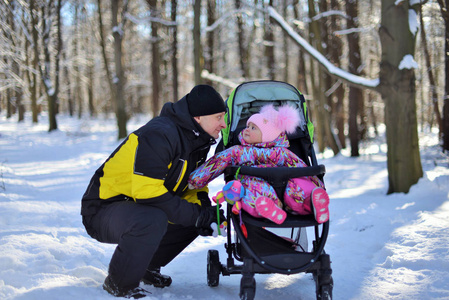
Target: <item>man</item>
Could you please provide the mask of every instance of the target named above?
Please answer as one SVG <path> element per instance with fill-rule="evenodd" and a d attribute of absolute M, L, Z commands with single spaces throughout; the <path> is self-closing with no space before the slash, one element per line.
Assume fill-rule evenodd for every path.
<path fill-rule="evenodd" d="M 217 222 L 216 207 L 211 207 L 206 188 L 201 190 L 187 190 L 188 175 L 206 160 L 210 147 L 219 136 L 221 129 L 225 128 L 224 117 L 226 107 L 222 98 L 210 85 L 197 85 L 177 103 L 166 103 L 163 107 L 160 115 L 129 135 L 94 174 L 83 197 L 81 212 L 86 230 L 90 236 L 101 242 L 118 244 L 110 261 L 108 274 L 102 287 L 114 296 L 139 298 L 145 296 L 144 291 L 138 287 L 141 280 L 156 287 L 163 287 L 171 285 L 171 277 L 160 274 L 160 268 L 170 262 L 199 235 L 212 235 L 211 222 Z M 220 220 L 224 220 L 222 210 Z"/>

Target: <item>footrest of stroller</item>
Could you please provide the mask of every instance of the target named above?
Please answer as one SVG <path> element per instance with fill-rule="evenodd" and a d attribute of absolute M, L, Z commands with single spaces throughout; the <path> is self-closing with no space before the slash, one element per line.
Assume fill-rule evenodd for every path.
<path fill-rule="evenodd" d="M 286 220 L 281 224 L 277 224 L 267 219 L 263 218 L 256 218 L 243 211 L 242 212 L 242 216 L 243 222 L 259 227 L 273 227 L 282 228 L 305 227 L 309 227 L 319 225 L 315 220 L 313 215 L 294 215 L 288 214 Z"/>
<path fill-rule="evenodd" d="M 291 270 L 297 269 L 309 264 L 314 257 L 314 253 L 296 252 L 298 253 L 284 254 L 279 254 L 264 256 L 260 257 L 262 262 L 261 267 L 265 264 L 282 269 L 287 273 Z"/>

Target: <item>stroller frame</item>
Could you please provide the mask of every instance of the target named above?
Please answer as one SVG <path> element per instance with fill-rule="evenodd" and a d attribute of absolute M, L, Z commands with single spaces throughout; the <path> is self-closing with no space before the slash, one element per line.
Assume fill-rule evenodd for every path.
<path fill-rule="evenodd" d="M 227 232 L 227 242 L 225 246 L 227 255 L 226 264 L 221 264 L 217 250 L 209 250 L 207 257 L 207 282 L 209 286 L 214 287 L 219 285 L 219 275 L 228 276 L 232 274 L 242 274 L 239 295 L 241 299 L 254 299 L 256 290 L 255 274 L 264 274 L 277 273 L 290 275 L 303 272 L 312 273 L 315 281 L 317 299 L 332 299 L 333 282 L 330 256 L 324 252 L 324 247 L 329 233 L 329 221 L 322 224 L 317 223 L 312 215 L 302 216 L 289 214 L 283 224 L 277 224 L 265 219 L 255 218 L 242 210 L 242 221 L 239 216 L 232 213 L 232 206 L 227 203 L 227 222 L 231 225 Z M 322 180 L 325 173 L 325 166 L 317 163 L 312 141 L 313 127 L 308 119 L 303 95 L 295 88 L 288 83 L 276 81 L 254 81 L 241 84 L 233 91 L 227 102 L 236 95 L 242 86 L 245 88 L 254 86 L 255 89 L 261 89 L 272 86 L 288 89 L 288 93 L 296 93 L 301 104 L 305 122 L 299 131 L 299 139 L 310 141 L 309 145 L 300 149 L 296 154 L 307 163 L 309 167 L 295 168 L 282 167 L 262 168 L 243 166 L 230 166 L 225 170 L 224 177 L 226 182 L 233 180 L 236 173 L 243 175 L 255 176 L 266 180 L 273 186 L 278 196 L 282 199 L 287 181 L 291 178 L 316 175 Z M 292 239 L 296 229 L 297 233 L 294 242 L 302 248 L 301 252 L 289 250 L 278 253 L 264 253 L 253 247 L 259 239 L 259 234 L 263 239 L 265 234 L 271 234 L 266 240 L 272 240 L 276 235 L 270 232 L 266 233 L 264 228 L 291 228 Z M 315 232 L 311 252 L 300 245 L 301 234 L 306 234 L 305 227 L 313 227 Z M 222 141 L 224 145 L 217 145 L 217 152 L 225 145 L 231 146 L 237 135 L 237 129 L 234 124 L 234 130 L 225 134 Z M 240 227 L 240 220 L 255 231 L 251 238 L 246 238 L 244 233 Z M 233 112 L 229 109 L 226 118 L 228 129 L 232 124 Z M 233 241 L 231 230 L 232 226 L 235 230 L 235 240 Z M 236 264 L 235 260 L 240 262 L 243 264 Z M 293 137 L 298 139 L 298 133 Z M 262 100 L 267 101 L 279 99 Z M 268 98 L 274 95 L 267 95 Z M 262 99 L 253 99 L 257 101 Z"/>

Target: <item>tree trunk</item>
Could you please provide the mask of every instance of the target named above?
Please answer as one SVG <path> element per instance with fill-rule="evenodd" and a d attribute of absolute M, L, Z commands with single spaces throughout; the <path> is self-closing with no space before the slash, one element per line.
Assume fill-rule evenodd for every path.
<path fill-rule="evenodd" d="M 151 24 L 151 55 L 152 59 L 151 64 L 152 90 L 152 110 L 153 116 L 158 116 L 161 106 L 160 102 L 161 86 L 160 58 L 159 43 L 159 33 L 158 35 L 159 26 L 158 22 L 152 21 Z M 157 0 L 147 0 L 150 7 L 150 14 L 152 18 L 156 19 L 160 17 L 160 14 L 158 13 Z"/>
<path fill-rule="evenodd" d="M 51 64 L 51 57 L 49 47 L 43 46 L 44 56 L 44 62 L 41 64 L 44 66 L 39 68 L 41 76 L 47 97 L 48 115 L 49 123 L 49 127 L 48 131 L 57 130 L 56 109 L 57 90 L 58 86 L 57 84 L 58 78 L 57 75 L 53 83 L 50 76 L 51 72 L 50 68 Z M 51 13 L 54 3 L 50 3 L 50 5 L 42 5 L 41 8 L 42 14 L 42 18 L 48 22 L 43 22 L 42 34 L 42 45 L 47 45 L 51 41 L 50 36 L 50 29 L 52 25 L 53 17 Z M 57 68 L 59 68 L 59 62 L 58 62 L 61 49 L 57 46 L 60 49 L 57 49 L 57 54 L 55 59 Z M 57 11 L 58 17 L 58 26 L 60 26 L 60 11 Z M 60 41 L 60 29 L 59 27 L 58 40 L 57 45 Z M 60 10 L 60 4 L 59 0 L 58 1 L 58 7 Z M 55 70 L 56 74 L 60 71 L 59 70 Z"/>
<path fill-rule="evenodd" d="M 422 13 L 422 9 L 420 9 L 420 21 L 421 37 L 422 45 L 424 52 L 425 59 L 429 81 L 431 93 L 431 98 L 434 116 L 435 116 L 439 130 L 439 135 L 442 136 L 443 132 L 443 124 L 438 104 L 437 86 L 432 69 L 431 59 L 427 43 L 427 37 L 424 24 Z"/>
<path fill-rule="evenodd" d="M 195 85 L 201 84 L 202 80 L 201 76 L 202 68 L 201 59 L 202 61 L 201 40 L 200 22 L 201 12 L 201 0 L 194 0 L 194 18 L 193 35 L 194 57 L 194 73 Z"/>
<path fill-rule="evenodd" d="M 100 40 L 100 44 L 102 53 L 102 57 L 104 66 L 106 73 L 106 77 L 108 85 L 110 90 L 111 96 L 111 103 L 115 111 L 115 105 L 114 101 L 115 97 L 115 89 L 112 78 L 112 73 L 109 66 L 109 60 L 106 53 L 106 40 L 104 34 L 104 30 L 103 19 L 102 15 L 103 15 L 101 8 L 101 0 L 97 0 L 98 10 L 99 30 Z"/>
<path fill-rule="evenodd" d="M 25 110 L 25 106 L 22 101 L 23 95 L 22 84 L 20 84 L 17 81 L 13 86 L 13 90 L 15 95 L 18 120 L 18 122 L 24 121 Z M 7 18 L 7 22 L 12 31 L 6 33 L 5 31 L 5 35 L 11 42 L 11 46 L 14 48 L 18 48 L 15 37 L 11 36 L 16 30 L 16 24 L 14 20 L 14 15 L 17 11 L 15 7 L 16 3 L 11 1 L 10 5 L 10 9 Z M 14 58 L 10 60 L 11 71 L 16 78 L 21 78 L 20 66 L 18 60 Z"/>
<path fill-rule="evenodd" d="M 215 73 L 214 61 L 215 55 L 214 57 L 215 49 L 215 36 L 214 31 L 208 31 L 206 39 L 206 47 L 204 51 L 205 55 L 204 56 L 204 69 L 211 73 Z M 216 0 L 207 0 L 207 25 L 210 26 L 215 23 L 216 19 Z M 206 78 L 205 83 L 211 85 L 212 81 Z"/>
<path fill-rule="evenodd" d="M 172 74 L 173 78 L 172 79 L 173 97 L 173 101 L 177 101 L 179 99 L 178 88 L 178 57 L 177 59 L 178 53 L 178 42 L 177 33 L 178 25 L 176 25 L 172 27 L 173 42 L 172 47 Z M 171 20 L 174 22 L 178 21 L 177 20 L 177 0 L 172 0 L 171 5 Z"/>
<path fill-rule="evenodd" d="M 362 121 L 363 111 L 360 110 L 363 106 L 364 97 L 361 89 L 351 86 L 349 89 L 349 98 L 348 96 L 349 104 L 349 136 L 351 148 L 351 156 L 355 157 L 359 156 L 359 143 L 361 139 L 361 134 L 359 126 L 359 120 Z M 361 67 L 361 54 L 359 42 L 359 36 L 358 32 L 353 32 L 347 36 L 348 40 L 349 54 L 349 66 L 348 71 L 353 74 L 359 75 L 363 75 L 360 69 Z M 346 2 L 346 12 L 348 16 L 347 23 L 347 29 L 358 29 L 358 0 L 354 0 Z"/>
<path fill-rule="evenodd" d="M 268 78 L 272 80 L 275 80 L 275 76 L 276 72 L 275 65 L 274 42 L 274 38 L 272 24 L 270 15 L 266 12 L 264 19 L 264 27 L 265 33 L 264 31 L 265 49 L 265 58 L 267 62 L 268 74 Z M 269 7 L 273 7 L 273 0 L 269 0 Z"/>
<path fill-rule="evenodd" d="M 237 18 L 237 32 L 238 42 L 239 52 L 238 52 L 241 71 L 241 74 L 244 79 L 248 78 L 247 55 L 247 48 L 245 45 L 245 37 L 244 24 L 243 22 L 241 13 L 238 13 Z M 240 10 L 241 8 L 241 0 L 235 0 L 235 6 L 236 10 Z"/>
<path fill-rule="evenodd" d="M 306 77 L 306 65 L 304 57 L 304 53 L 305 52 L 300 49 L 298 54 L 298 58 L 297 79 L 297 85 L 298 89 L 304 94 L 307 95 L 309 92 Z M 294 17 L 297 21 L 299 18 L 299 14 L 298 10 L 299 0 L 295 0 L 293 4 L 293 9 Z M 300 30 L 297 28 L 296 30 L 298 34 L 300 34 Z"/>
<path fill-rule="evenodd" d="M 30 5 L 32 33 L 32 37 L 34 45 L 33 50 L 33 56 L 32 67 L 35 71 L 39 68 L 38 63 L 39 59 L 38 34 L 37 28 L 38 20 L 37 16 L 33 13 L 36 9 L 35 5 L 35 1 L 30 1 Z M 38 107 L 37 102 L 38 82 L 37 73 L 32 71 L 32 76 L 30 90 L 31 105 L 32 115 L 32 123 L 38 123 Z"/>
<path fill-rule="evenodd" d="M 284 55 L 283 60 L 284 60 L 283 65 L 284 65 L 283 70 L 283 81 L 288 82 L 289 82 L 289 56 L 290 58 L 289 51 L 289 37 L 287 33 L 283 32 L 283 38 L 282 36 L 283 42 L 283 51 Z M 282 3 L 282 14 L 283 18 L 287 20 L 288 19 L 287 12 L 287 0 L 283 0 Z"/>
<path fill-rule="evenodd" d="M 127 130 L 126 125 L 127 121 L 126 110 L 124 95 L 124 81 L 125 81 L 123 68 L 122 61 L 122 54 L 123 24 L 119 25 L 118 21 L 119 1 L 111 0 L 111 27 L 113 31 L 112 33 L 114 40 L 114 50 L 115 72 L 114 80 L 115 92 L 116 115 L 118 130 L 118 139 L 126 138 L 127 134 Z"/>
<path fill-rule="evenodd" d="M 335 126 L 337 130 L 337 136 L 340 148 L 346 148 L 345 124 L 346 124 L 344 104 L 345 92 L 345 88 L 339 79 L 334 79 L 332 89 L 335 89 L 331 93 L 331 99 L 332 115 L 335 122 Z M 331 34 L 329 35 L 330 43 L 328 46 L 330 49 L 330 59 L 336 66 L 341 67 L 341 58 L 343 54 L 343 42 L 341 38 L 333 33 L 342 28 L 342 22 L 339 21 L 339 17 L 332 15 L 330 18 L 330 23 Z M 341 9 L 340 4 L 338 0 L 331 0 L 331 11 L 340 11 Z M 337 89 L 333 87 L 337 85 Z"/>
<path fill-rule="evenodd" d="M 438 0 L 445 25 L 445 53 L 444 57 L 445 67 L 445 88 L 444 92 L 443 115 L 443 151 L 449 151 L 449 0 Z"/>
<path fill-rule="evenodd" d="M 385 103 L 385 118 L 388 153 L 387 154 L 387 163 L 389 179 L 388 194 L 400 192 L 408 193 L 410 187 L 416 183 L 423 175 L 419 149 L 415 96 L 415 77 L 413 68 L 402 68 L 401 63 L 406 55 L 413 57 L 415 50 L 415 42 L 416 36 L 410 31 L 409 22 L 409 4 L 405 1 L 395 6 L 395 0 L 382 0 L 381 25 L 379 32 L 382 48 L 382 57 L 380 67 L 380 90 Z"/>
<path fill-rule="evenodd" d="M 325 94 L 325 92 L 329 87 L 330 78 L 328 74 L 325 74 L 321 68 L 316 68 L 318 83 L 314 84 L 315 80 L 312 80 L 314 102 L 315 102 L 313 113 L 316 117 L 314 120 L 316 126 L 318 146 L 321 153 L 323 152 L 328 145 L 331 148 L 334 154 L 338 154 L 340 150 L 332 130 L 332 123 L 330 111 Z M 323 40 L 325 34 L 321 34 L 327 31 L 323 23 L 322 25 L 315 20 L 311 22 L 309 31 L 311 43 L 313 43 L 318 51 L 324 55 L 323 43 L 325 43 Z M 313 0 L 308 0 L 309 14 L 309 18 L 313 18 L 316 14 L 315 8 Z M 311 72 L 311 76 L 314 76 L 314 72 Z M 314 65 L 312 61 L 311 66 Z"/>

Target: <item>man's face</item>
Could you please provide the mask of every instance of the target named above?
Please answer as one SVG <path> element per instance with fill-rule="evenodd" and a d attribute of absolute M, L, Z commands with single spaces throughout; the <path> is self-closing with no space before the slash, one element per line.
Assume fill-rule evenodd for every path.
<path fill-rule="evenodd" d="M 252 144 L 261 143 L 262 141 L 262 134 L 260 130 L 254 123 L 250 122 L 249 122 L 247 126 L 243 131 L 243 138 L 248 144 Z"/>
<path fill-rule="evenodd" d="M 203 130 L 216 139 L 220 138 L 219 137 L 219 134 L 222 129 L 226 128 L 226 123 L 225 125 L 224 119 L 225 112 L 210 115 L 194 117 L 194 118 L 197 122 L 203 129 Z"/>

